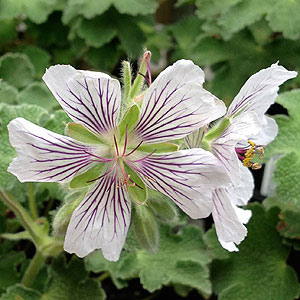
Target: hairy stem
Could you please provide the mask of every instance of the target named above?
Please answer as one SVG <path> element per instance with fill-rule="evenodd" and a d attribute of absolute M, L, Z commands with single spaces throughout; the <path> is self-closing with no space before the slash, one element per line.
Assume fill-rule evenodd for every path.
<path fill-rule="evenodd" d="M 38 213 L 35 200 L 34 191 L 34 183 L 30 182 L 28 184 L 29 201 L 29 205 L 31 214 L 34 220 L 35 218 L 35 221 L 38 217 Z"/>
<path fill-rule="evenodd" d="M 31 287 L 36 277 L 43 266 L 45 261 L 45 257 L 43 256 L 41 252 L 37 251 L 31 261 L 28 267 L 25 272 L 21 282 L 24 286 L 29 287 Z"/>
<path fill-rule="evenodd" d="M 32 218 L 24 208 L 13 196 L 6 193 L 4 191 L 0 190 L 0 196 L 5 204 L 13 211 L 16 216 L 23 227 L 28 231 L 36 245 L 41 243 L 41 239 L 35 227 L 39 226 L 35 224 L 33 219 Z"/>

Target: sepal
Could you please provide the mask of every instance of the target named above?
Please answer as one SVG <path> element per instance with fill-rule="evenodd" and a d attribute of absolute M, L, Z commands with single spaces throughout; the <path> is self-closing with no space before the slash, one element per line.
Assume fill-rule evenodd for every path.
<path fill-rule="evenodd" d="M 53 235 L 55 236 L 62 237 L 65 235 L 67 228 L 68 225 L 73 212 L 79 204 L 83 199 L 85 195 L 85 193 L 80 193 L 80 195 L 73 200 L 71 200 L 67 202 L 59 208 L 56 214 L 53 219 L 52 225 L 53 229 Z"/>
<path fill-rule="evenodd" d="M 148 207 L 152 210 L 155 216 L 163 222 L 168 223 L 174 222 L 177 218 L 178 217 L 178 213 L 176 207 L 172 201 L 165 196 L 160 193 L 152 191 L 151 192 L 155 193 L 148 201 L 147 203 Z"/>
<path fill-rule="evenodd" d="M 159 235 L 158 226 L 154 217 L 151 211 L 147 206 L 143 205 L 136 205 L 133 211 L 132 216 L 132 223 L 133 231 L 138 242 L 141 247 L 149 252 L 154 253 L 157 251 L 159 243 Z"/>

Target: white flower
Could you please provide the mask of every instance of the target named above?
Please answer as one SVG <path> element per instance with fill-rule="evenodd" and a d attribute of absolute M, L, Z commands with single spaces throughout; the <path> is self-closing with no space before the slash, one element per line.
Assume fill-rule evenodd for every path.
<path fill-rule="evenodd" d="M 141 188 L 127 173 L 134 172 L 149 187 L 167 195 L 185 212 L 193 218 L 207 217 L 212 209 L 212 194 L 209 189 L 228 184 L 229 180 L 220 163 L 213 154 L 202 149 L 181 150 L 169 153 L 156 153 L 156 144 L 182 138 L 213 120 L 224 115 L 226 108 L 222 102 L 201 87 L 205 77 L 203 71 L 190 61 L 181 60 L 163 71 L 145 93 L 138 120 L 122 135 L 118 127 L 120 120 L 121 94 L 120 85 L 118 81 L 103 73 L 76 70 L 70 66 L 57 65 L 48 69 L 43 78 L 58 102 L 73 121 L 80 124 L 90 131 L 100 141 L 85 143 L 51 132 L 21 118 L 14 119 L 8 126 L 11 145 L 16 148 L 18 155 L 11 163 L 8 170 L 22 182 L 28 181 L 51 182 L 70 182 L 74 177 L 87 171 L 96 166 L 101 166 L 96 177 L 89 181 L 90 187 L 82 202 L 73 213 L 66 234 L 64 248 L 67 252 L 76 253 L 80 258 L 100 248 L 107 259 L 117 261 L 126 238 L 130 222 L 131 205 L 130 188 Z M 144 146 L 152 144 L 152 151 L 146 151 Z"/>
<path fill-rule="evenodd" d="M 263 156 L 265 146 L 269 143 L 276 137 L 278 130 L 275 120 L 265 115 L 266 111 L 275 100 L 280 85 L 289 79 L 297 76 L 297 72 L 287 70 L 276 63 L 270 67 L 260 71 L 249 78 L 239 92 L 230 105 L 224 118 L 204 135 L 202 128 L 199 132 L 198 146 L 200 139 L 204 148 L 210 150 L 219 160 L 223 165 L 231 180 L 231 185 L 227 187 L 213 190 L 213 210 L 212 214 L 214 219 L 218 238 L 223 247 L 231 251 L 239 251 L 235 245 L 240 243 L 244 239 L 247 234 L 247 229 L 243 224 L 247 223 L 251 216 L 251 212 L 242 210 L 237 206 L 246 205 L 252 195 L 254 187 L 252 173 L 245 167 L 250 167 L 254 169 L 261 167 L 258 163 L 253 163 L 252 160 L 255 155 Z M 193 139 L 189 138 L 187 145 Z"/>

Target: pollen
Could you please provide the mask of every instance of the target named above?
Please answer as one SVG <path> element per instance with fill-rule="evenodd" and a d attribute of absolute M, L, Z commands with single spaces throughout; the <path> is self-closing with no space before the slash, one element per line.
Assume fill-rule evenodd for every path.
<path fill-rule="evenodd" d="M 259 155 L 259 159 L 262 159 L 264 155 L 265 146 L 261 145 L 257 145 L 253 142 L 249 140 L 248 143 L 250 144 L 250 148 L 244 153 L 244 157 L 242 161 L 243 161 L 243 165 L 250 168 L 254 170 L 260 169 L 261 168 L 261 164 L 256 162 L 255 164 L 252 160 L 254 159 L 255 155 Z"/>

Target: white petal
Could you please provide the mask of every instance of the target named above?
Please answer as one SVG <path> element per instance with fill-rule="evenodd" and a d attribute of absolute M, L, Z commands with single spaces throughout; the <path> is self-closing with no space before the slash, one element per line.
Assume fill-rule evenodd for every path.
<path fill-rule="evenodd" d="M 261 124 L 261 129 L 258 134 L 257 134 L 250 138 L 256 145 L 267 145 L 274 140 L 278 133 L 278 126 L 275 120 L 269 117 L 265 116 L 262 123 Z"/>
<path fill-rule="evenodd" d="M 221 189 L 217 189 L 213 191 L 213 209 L 212 214 L 215 224 L 217 235 L 219 240 L 226 243 L 231 242 L 238 244 L 244 239 L 247 234 L 247 228 L 243 225 L 243 221 L 245 221 L 245 215 L 240 213 L 239 210 L 231 200 L 231 195 L 226 188 Z M 235 251 L 234 249 L 229 251 Z"/>
<path fill-rule="evenodd" d="M 233 187 L 234 191 L 235 197 L 232 198 L 235 204 L 238 205 L 242 206 L 243 205 L 247 205 L 248 202 L 251 198 L 253 194 L 254 188 L 254 180 L 251 171 L 240 163 L 240 168 L 241 180 L 239 185 Z"/>
<path fill-rule="evenodd" d="M 140 118 L 135 128 L 137 135 L 144 141 L 154 143 L 178 139 L 182 138 L 195 130 L 224 115 L 227 110 L 223 102 L 204 89 L 201 84 L 204 82 L 204 74 L 200 67 L 196 66 L 192 61 L 184 60 L 180 60 L 163 71 L 149 88 L 145 94 L 141 110 Z"/>
<path fill-rule="evenodd" d="M 284 67 L 280 66 L 276 63 L 271 66 L 271 67 L 261 70 L 257 73 L 251 76 L 246 82 L 238 94 L 234 99 L 229 107 L 227 114 L 228 116 L 232 116 L 242 111 L 253 111 L 257 113 L 261 118 L 271 104 L 273 104 L 277 95 L 278 89 L 279 91 L 279 86 L 289 79 L 293 78 L 297 76 L 297 72 L 293 71 L 287 71 Z"/>
<path fill-rule="evenodd" d="M 16 148 L 18 155 L 9 166 L 8 171 L 15 175 L 21 182 L 35 181 L 48 182 L 69 182 L 75 176 L 93 166 L 95 159 L 90 153 L 100 153 L 105 150 L 99 145 L 97 150 L 93 145 L 84 144 L 75 140 L 52 132 L 36 125 L 22 118 L 16 118 L 8 124 L 9 137 L 11 145 Z"/>
<path fill-rule="evenodd" d="M 72 120 L 83 125 L 94 132 L 101 134 L 105 133 L 116 127 L 116 122 L 119 116 L 121 98 L 120 85 L 118 81 L 103 73 L 98 72 L 84 71 L 77 70 L 68 65 L 57 65 L 49 68 L 44 75 L 43 79 L 53 94 L 56 99 Z"/>
<path fill-rule="evenodd" d="M 239 250 L 233 242 L 225 242 L 219 239 L 219 241 L 222 247 L 230 252 L 238 252 Z"/>
<path fill-rule="evenodd" d="M 170 154 L 154 155 L 143 157 L 135 155 L 125 162 L 140 174 L 149 187 L 154 189 L 168 196 L 185 212 L 192 218 L 200 218 L 208 216 L 211 211 L 211 195 L 210 188 L 214 188 L 217 186 L 223 186 L 229 184 L 229 178 L 223 168 L 215 157 L 209 152 L 202 149 L 193 149 L 189 150 L 183 150 L 174 152 Z"/>
<path fill-rule="evenodd" d="M 111 261 L 117 261 L 124 244 L 130 223 L 130 213 L 131 205 L 128 199 L 128 195 L 125 187 L 118 187 L 118 171 L 114 170 L 112 173 L 100 179 L 91 188 L 80 205 L 76 209 L 73 213 L 66 234 L 64 246 L 64 250 L 70 253 L 74 253 L 80 257 L 84 257 L 96 249 L 101 249 L 105 258 Z"/>
<path fill-rule="evenodd" d="M 221 135 L 221 136 L 214 140 L 211 145 L 212 152 L 216 155 L 222 163 L 227 171 L 234 185 L 239 185 L 241 180 L 240 167 L 240 162 L 235 151 L 238 142 L 242 141 L 246 142 L 247 147 L 249 145 L 247 141 L 252 136 L 257 134 L 261 130 L 259 121 L 255 113 L 251 112 L 247 112 L 233 119 L 232 123 L 229 126 Z"/>

